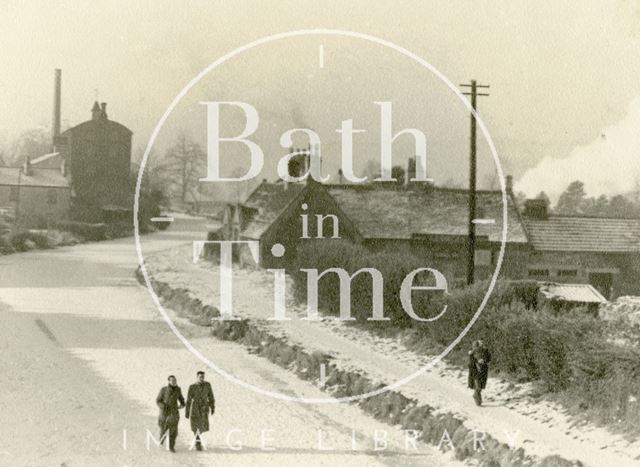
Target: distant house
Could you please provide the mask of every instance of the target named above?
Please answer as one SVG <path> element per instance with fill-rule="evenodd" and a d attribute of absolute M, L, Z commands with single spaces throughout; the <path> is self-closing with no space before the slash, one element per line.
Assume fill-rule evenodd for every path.
<path fill-rule="evenodd" d="M 69 182 L 60 168 L 47 168 L 33 167 L 28 159 L 22 167 L 0 167 L 0 210 L 4 217 L 15 220 L 16 224 L 23 228 L 44 228 L 56 221 L 68 219 L 71 202 L 71 188 Z"/>
<path fill-rule="evenodd" d="M 549 215 L 546 200 L 526 200 L 523 216 L 524 224 L 533 249 L 527 265 L 527 274 L 529 278 L 544 281 L 591 284 L 607 299 L 622 295 L 637 294 L 640 289 L 640 219 L 628 219 L 557 215 Z"/>
<path fill-rule="evenodd" d="M 228 203 L 219 200 L 214 197 L 197 191 L 193 192 L 190 191 L 186 193 L 184 207 L 189 214 L 200 215 L 210 218 L 221 218 L 224 210 Z"/>
<path fill-rule="evenodd" d="M 61 69 L 56 69 L 54 75 L 54 100 L 52 126 L 52 152 L 26 161 L 23 168 L 9 167 L 0 167 L 0 209 L 10 216 L 15 216 L 26 225 L 42 225 L 53 219 L 69 218 L 87 222 L 107 222 L 117 220 L 130 220 L 133 207 L 133 191 L 131 176 L 131 155 L 132 133 L 127 127 L 108 118 L 106 104 L 94 102 L 91 112 L 91 119 L 72 127 L 61 133 Z"/>
<path fill-rule="evenodd" d="M 22 225 L 30 227 L 44 226 L 53 219 L 72 219 L 90 222 L 130 219 L 133 205 L 133 192 L 131 182 L 131 144 L 132 132 L 123 125 L 108 119 L 105 103 L 99 104 L 95 101 L 92 111 L 92 119 L 58 134 L 53 137 L 54 152 L 26 161 L 24 167 L 0 167 L 0 207 L 11 216 L 16 212 Z"/>

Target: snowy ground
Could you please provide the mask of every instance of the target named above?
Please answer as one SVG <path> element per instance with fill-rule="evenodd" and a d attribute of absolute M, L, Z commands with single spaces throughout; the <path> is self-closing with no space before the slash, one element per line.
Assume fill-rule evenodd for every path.
<path fill-rule="evenodd" d="M 546 401 L 534 401 L 527 396 L 527 387 L 514 385 L 492 379 L 486 392 L 486 403 L 482 408 L 475 407 L 467 387 L 463 372 L 439 362 L 431 369 L 402 387 L 401 393 L 443 411 L 462 415 L 469 427 L 485 432 L 506 443 L 513 442 L 530 454 L 544 456 L 556 454 L 569 459 L 579 459 L 586 465 L 596 466 L 613 465 L 637 465 L 640 460 L 640 442 L 631 442 L 602 428 L 582 422 L 577 423 L 568 416 L 561 407 Z M 332 319 L 326 319 L 321 322 L 300 321 L 305 312 L 289 298 L 287 304 L 287 315 L 295 319 L 285 322 L 267 321 L 273 314 L 273 275 L 263 270 L 236 270 L 233 277 L 234 296 L 233 300 L 234 314 L 252 319 L 260 326 L 267 327 L 272 334 L 282 336 L 310 351 L 316 350 L 334 355 L 333 362 L 339 367 L 360 370 L 373 379 L 389 384 L 400 380 L 424 367 L 430 360 L 408 350 L 392 339 L 380 338 Z M 182 247 L 147 260 L 147 265 L 157 280 L 189 289 L 206 304 L 219 306 L 218 285 L 218 267 L 204 261 L 194 266 L 191 261 L 191 249 Z"/>
<path fill-rule="evenodd" d="M 640 297 L 636 296 L 623 296 L 600 307 L 600 315 L 602 319 L 611 320 L 619 320 L 631 326 L 640 326 Z"/>
<path fill-rule="evenodd" d="M 156 447 L 151 439 L 147 450 L 147 431 L 157 438 L 155 396 L 170 372 L 176 375 L 184 393 L 203 364 L 179 342 L 158 315 L 148 293 L 132 279 L 137 262 L 131 238 L 46 251 L 0 257 L 0 346 L 2 353 L 0 372 L 5 376 L 0 392 L 4 407 L 1 413 L 0 465 L 57 466 L 212 465 L 390 465 L 411 466 L 416 465 L 459 466 L 450 453 L 442 453 L 425 444 L 408 441 L 406 433 L 371 419 L 354 406 L 344 404 L 314 405 L 278 401 L 243 388 L 209 371 L 207 377 L 212 383 L 217 400 L 217 410 L 206 438 L 208 450 L 199 454 L 189 449 L 191 440 L 187 420 L 181 419 L 176 455 Z M 323 397 L 319 389 L 266 360 L 249 354 L 243 347 L 205 337 L 206 330 L 178 320 L 178 327 L 197 347 L 238 378 L 297 397 Z M 157 251 L 185 240 L 186 232 L 177 230 L 144 238 L 146 251 Z"/>

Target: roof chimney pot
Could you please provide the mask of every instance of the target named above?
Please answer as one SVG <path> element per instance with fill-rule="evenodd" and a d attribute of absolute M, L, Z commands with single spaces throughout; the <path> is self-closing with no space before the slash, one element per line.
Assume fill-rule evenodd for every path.
<path fill-rule="evenodd" d="M 25 176 L 29 176 L 32 174 L 30 157 L 28 156 L 27 156 L 23 165 L 23 172 Z"/>
<path fill-rule="evenodd" d="M 513 192 L 513 178 L 511 175 L 507 175 L 506 178 L 506 190 L 508 194 L 512 194 Z"/>
<path fill-rule="evenodd" d="M 537 198 L 535 199 L 527 199 L 524 204 L 524 216 L 531 219 L 540 220 L 546 220 L 548 217 L 548 204 L 546 199 L 541 199 Z"/>
<path fill-rule="evenodd" d="M 101 116 L 102 112 L 100 107 L 97 101 L 95 101 L 91 111 L 92 115 L 92 120 L 98 120 Z"/>

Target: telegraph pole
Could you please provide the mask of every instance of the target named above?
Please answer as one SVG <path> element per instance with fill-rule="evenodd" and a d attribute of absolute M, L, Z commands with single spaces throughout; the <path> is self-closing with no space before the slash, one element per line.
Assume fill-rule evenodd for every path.
<path fill-rule="evenodd" d="M 488 89 L 490 85 L 477 84 L 476 80 L 471 80 L 471 84 L 460 84 L 461 87 L 471 88 L 469 92 L 462 93 L 471 97 L 471 104 L 473 111 L 470 118 L 470 152 L 469 175 L 469 203 L 467 259 L 467 284 L 470 285 L 474 283 L 475 267 L 475 231 L 476 209 L 476 121 L 475 117 L 477 96 L 489 96 L 489 93 L 478 93 L 478 89 Z"/>

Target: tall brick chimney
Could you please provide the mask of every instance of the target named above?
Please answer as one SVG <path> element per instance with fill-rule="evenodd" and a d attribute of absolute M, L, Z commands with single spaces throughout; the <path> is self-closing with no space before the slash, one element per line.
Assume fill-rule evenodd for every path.
<path fill-rule="evenodd" d="M 61 69 L 55 69 L 54 76 L 54 97 L 53 106 L 52 129 L 52 141 L 55 146 L 55 139 L 60 135 L 61 125 Z"/>

